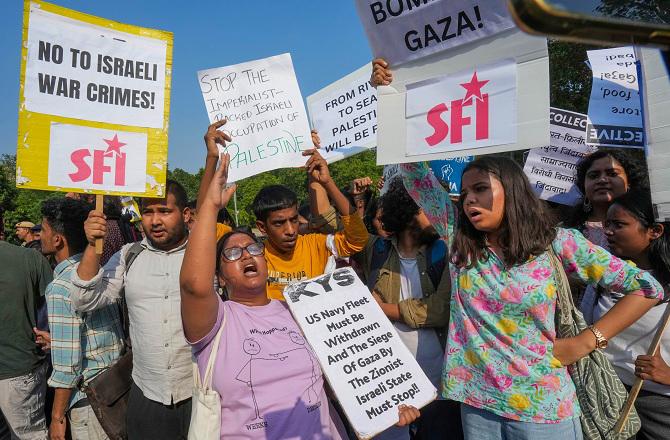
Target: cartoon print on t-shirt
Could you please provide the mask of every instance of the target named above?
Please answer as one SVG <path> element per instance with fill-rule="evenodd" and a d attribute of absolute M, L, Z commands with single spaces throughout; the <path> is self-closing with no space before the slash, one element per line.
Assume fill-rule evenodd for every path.
<path fill-rule="evenodd" d="M 315 359 L 303 336 L 299 332 L 291 330 L 289 333 L 290 340 L 299 347 L 282 352 L 276 353 L 270 353 L 270 355 L 275 357 L 299 350 L 303 350 L 306 352 L 311 364 L 311 382 L 302 394 L 306 399 L 307 403 L 312 407 L 316 406 L 316 407 L 320 406 L 320 395 L 315 386 L 319 381 L 320 377 L 320 372 L 317 361 Z"/>
<path fill-rule="evenodd" d="M 260 419 L 264 418 L 260 415 L 255 393 L 252 372 L 252 362 L 255 360 L 278 360 L 282 361 L 286 359 L 286 356 L 269 358 L 257 357 L 261 350 L 260 345 L 256 339 L 252 338 L 246 338 L 243 343 L 243 350 L 250 355 L 249 361 L 242 367 L 235 378 L 237 380 L 246 383 L 250 389 L 255 409 L 255 419 Z"/>

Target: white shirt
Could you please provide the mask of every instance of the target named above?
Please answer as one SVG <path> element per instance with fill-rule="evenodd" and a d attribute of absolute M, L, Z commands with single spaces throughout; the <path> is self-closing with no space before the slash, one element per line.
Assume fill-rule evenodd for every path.
<path fill-rule="evenodd" d="M 393 322 L 394 326 L 398 332 L 400 338 L 414 356 L 426 375 L 436 388 L 440 389 L 444 352 L 434 329 L 428 328 L 414 329 L 401 322 Z M 400 255 L 400 282 L 401 286 L 400 295 L 400 300 L 415 299 L 423 298 L 420 274 L 416 258 L 404 258 Z"/>
<path fill-rule="evenodd" d="M 653 307 L 639 319 L 614 337 L 609 340 L 608 347 L 603 351 L 612 364 L 621 380 L 627 385 L 632 386 L 636 377 L 634 374 L 636 357 L 640 355 L 646 355 L 664 314 L 669 304 L 663 302 Z M 623 295 L 613 293 L 605 294 L 599 296 L 593 312 L 594 321 L 598 320 L 614 306 Z M 642 389 L 662 395 L 670 396 L 670 386 L 660 384 L 649 380 L 645 380 Z M 666 362 L 670 362 L 670 331 L 665 331 L 661 339 L 660 348 L 661 356 Z"/>
<path fill-rule="evenodd" d="M 130 337 L 133 349 L 133 380 L 148 399 L 168 405 L 182 401 L 191 397 L 193 384 L 190 346 L 186 342 L 182 327 L 179 277 L 186 244 L 169 251 L 164 251 L 154 248 L 145 238 L 141 245 L 146 249 L 137 256 L 126 275 L 125 256 L 132 244 L 127 244 L 108 261 L 95 277 L 88 281 L 81 280 L 76 273 L 77 265 L 72 276 L 72 282 L 77 288 L 72 292 L 71 299 L 77 311 L 88 312 L 119 301 L 121 291 L 124 287 L 128 308 Z"/>

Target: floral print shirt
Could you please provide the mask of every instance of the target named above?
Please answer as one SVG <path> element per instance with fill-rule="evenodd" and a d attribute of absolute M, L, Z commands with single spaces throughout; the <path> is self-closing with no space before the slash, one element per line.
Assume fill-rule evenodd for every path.
<path fill-rule="evenodd" d="M 553 344 L 556 337 L 554 320 L 556 304 L 556 289 L 548 253 L 542 254 L 521 265 L 508 267 L 491 251 L 486 260 L 477 262 L 471 269 L 459 268 L 451 263 L 452 291 L 450 319 L 443 377 L 443 396 L 489 411 L 506 418 L 537 423 L 556 423 L 579 415 L 579 407 L 574 386 L 566 368 L 553 356 Z M 609 290 L 655 298 L 662 297 L 662 288 L 654 278 L 621 260 L 585 239 L 577 230 L 559 229 L 552 246 L 569 277 L 577 278 L 586 283 L 599 284 Z M 403 170 L 406 184 L 421 178 L 423 165 L 419 165 L 413 170 L 408 166 Z M 431 207 L 423 208 L 436 196 L 428 197 L 422 192 L 408 191 L 425 211 L 430 211 Z"/>

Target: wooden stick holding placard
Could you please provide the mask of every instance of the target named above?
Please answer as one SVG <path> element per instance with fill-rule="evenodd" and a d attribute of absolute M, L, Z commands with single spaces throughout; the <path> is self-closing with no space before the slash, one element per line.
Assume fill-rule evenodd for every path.
<path fill-rule="evenodd" d="M 638 377 L 637 376 L 630 392 L 625 405 L 614 429 L 616 433 L 621 433 L 628 418 L 638 395 L 642 387 L 644 380 Z M 646 355 L 654 356 L 660 349 L 660 344 L 663 333 L 670 321 L 670 303 L 666 308 L 663 318 Z"/>
<path fill-rule="evenodd" d="M 104 195 L 100 194 L 97 194 L 96 197 L 95 210 L 102 213 L 104 210 Z M 103 253 L 103 249 L 104 239 L 96 239 L 95 244 L 96 255 L 100 255 Z"/>

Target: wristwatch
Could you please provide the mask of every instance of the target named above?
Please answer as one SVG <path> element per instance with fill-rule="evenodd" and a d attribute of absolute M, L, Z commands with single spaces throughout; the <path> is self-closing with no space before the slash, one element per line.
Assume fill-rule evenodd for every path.
<path fill-rule="evenodd" d="M 608 345 L 608 341 L 600 331 L 600 330 L 596 328 L 596 327 L 592 325 L 587 328 L 592 332 L 596 339 L 596 348 L 601 349 L 605 349 Z"/>

